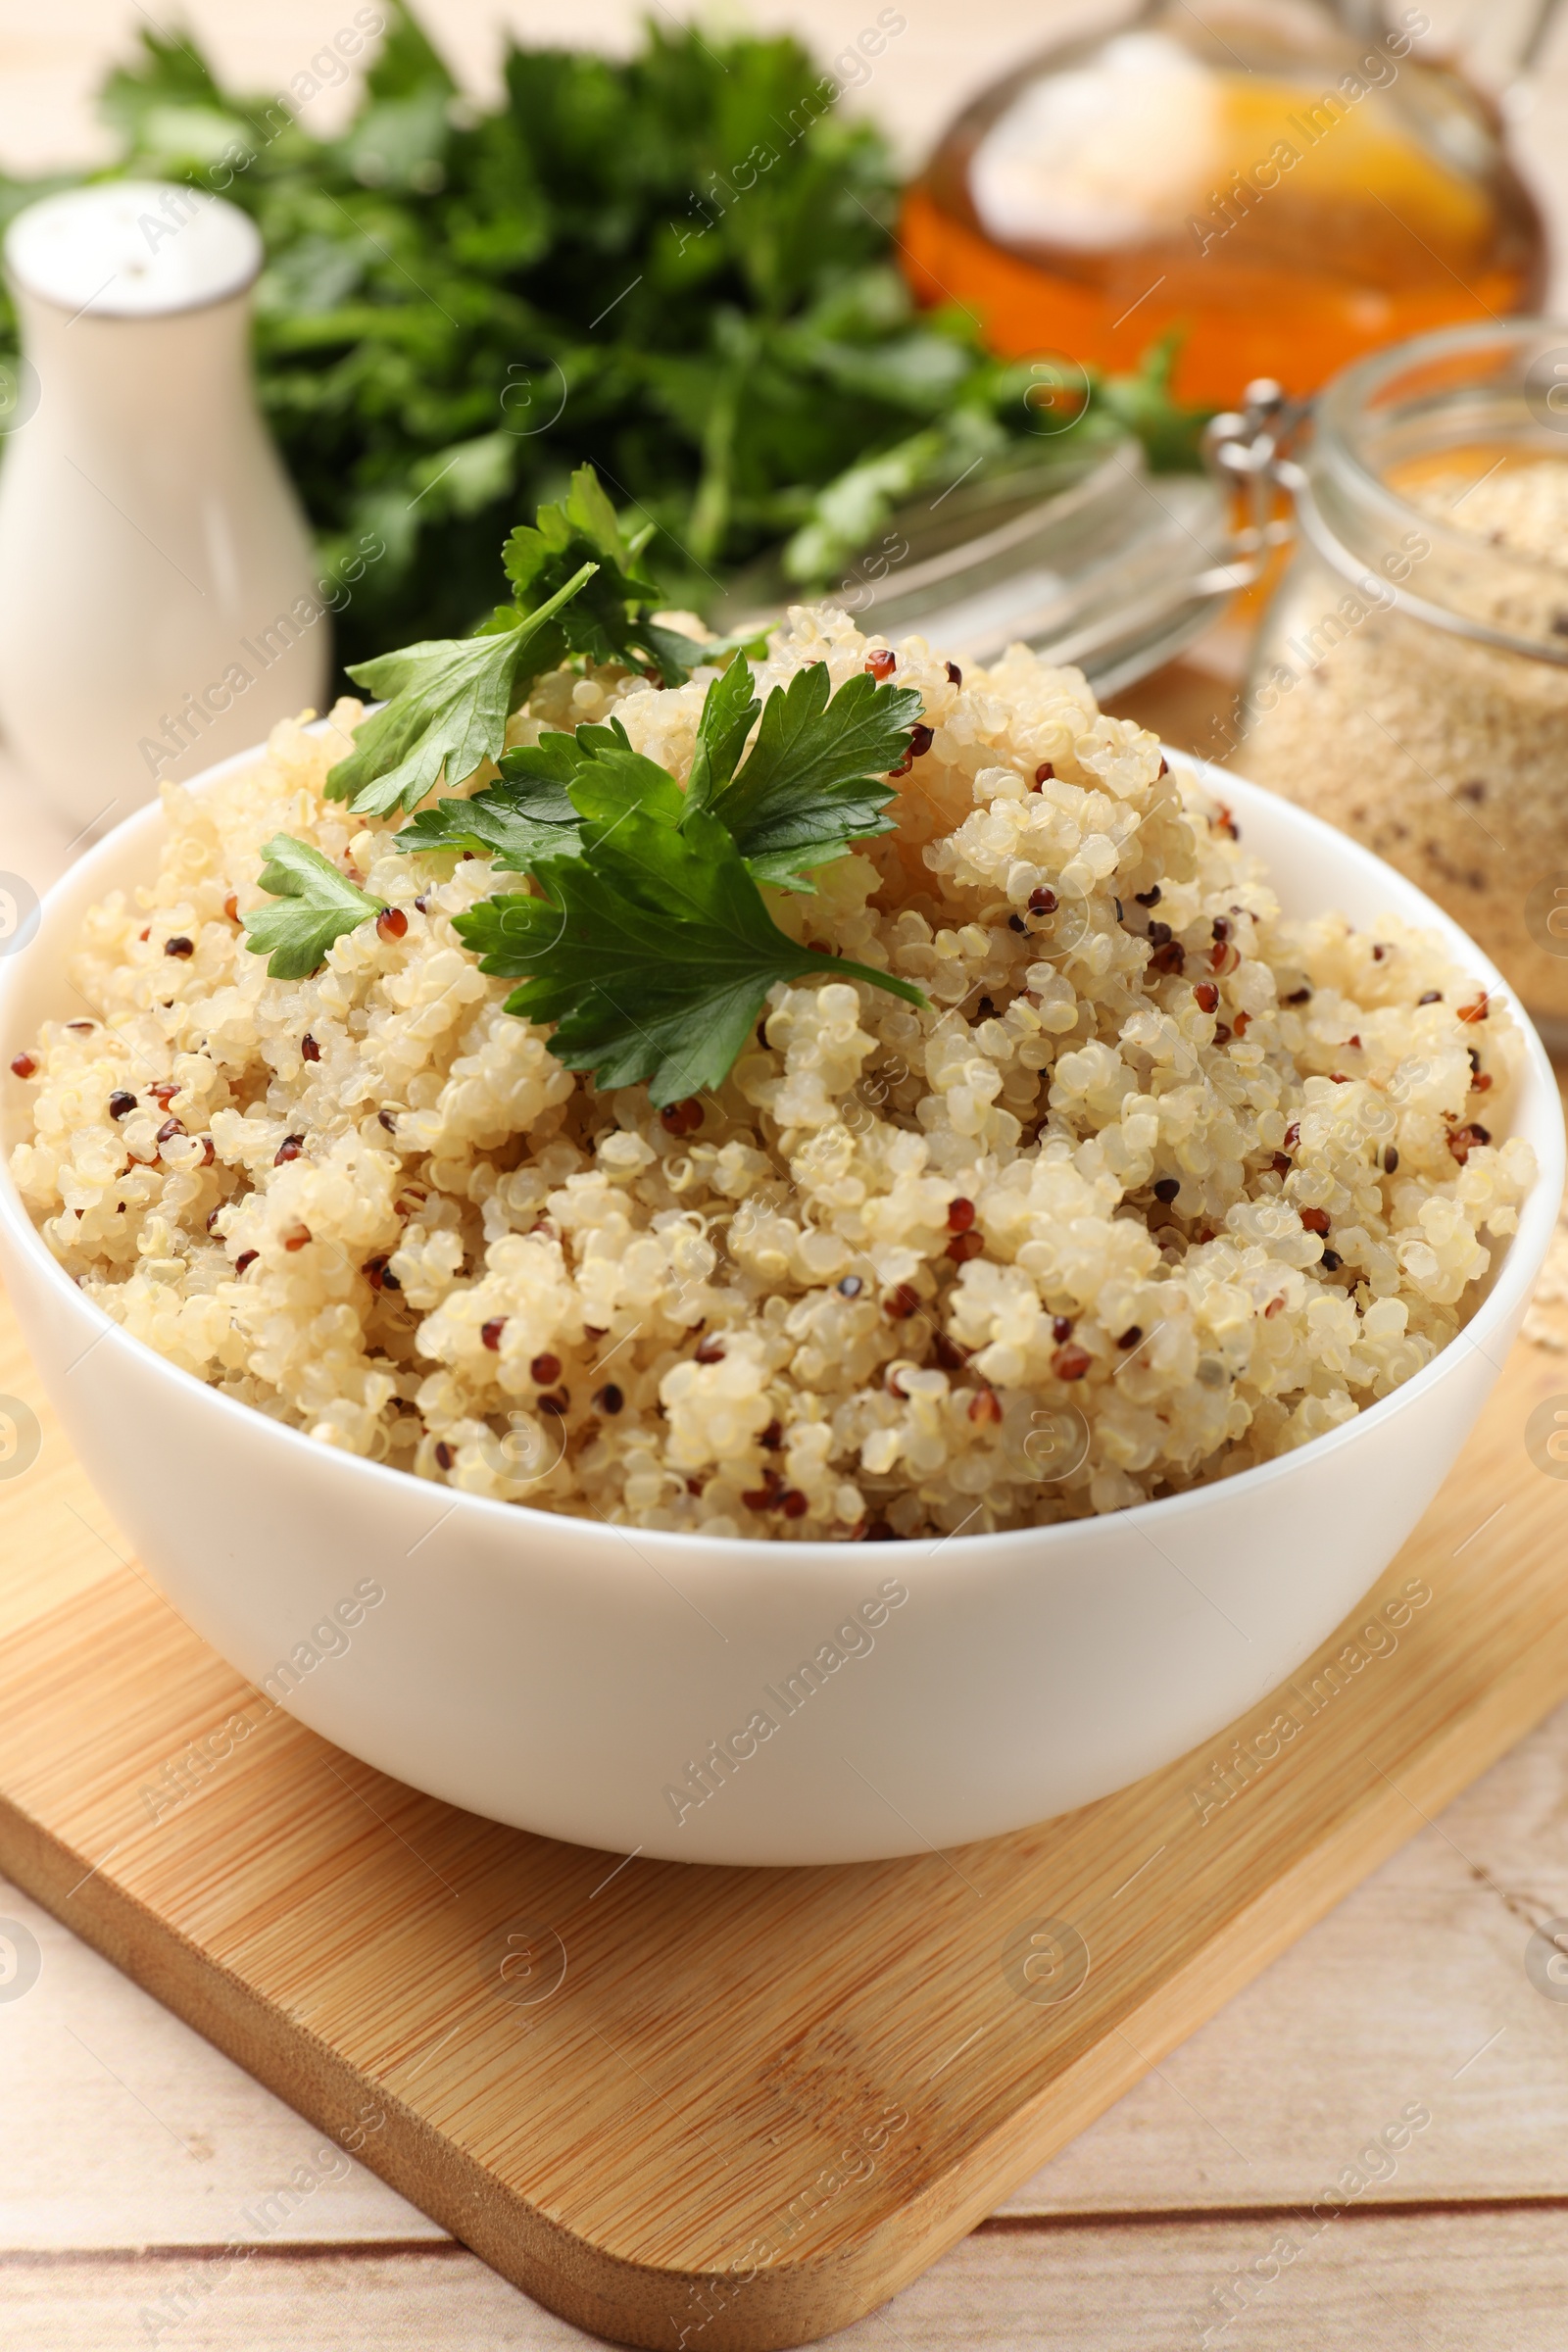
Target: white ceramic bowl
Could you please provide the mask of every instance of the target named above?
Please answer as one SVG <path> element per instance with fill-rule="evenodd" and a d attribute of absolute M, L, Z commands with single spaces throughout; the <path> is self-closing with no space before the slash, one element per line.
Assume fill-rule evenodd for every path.
<path fill-rule="evenodd" d="M 1400 1390 L 1298 1451 L 1204 1490 L 1083 1523 L 925 1544 L 790 1544 L 648 1534 L 467 1496 L 322 1446 L 219 1395 L 120 1333 L 61 1271 L 0 1173 L 0 1262 L 47 1392 L 94 1486 L 174 1605 L 238 1670 L 348 1751 L 440 1798 L 533 1831 L 612 1850 L 712 1863 L 823 1864 L 956 1845 L 1082 1805 L 1204 1742 L 1299 1666 L 1383 1570 L 1433 1496 L 1480 1411 L 1514 1336 L 1554 1222 L 1563 1182 L 1564 1131 L 1552 1070 L 1533 1031 L 1509 1124 L 1533 1142 L 1542 1173 L 1481 1307 L 1456 1342 Z M 1295 806 L 1213 772 L 1292 912 L 1341 907 L 1359 925 L 1389 909 L 1443 933 L 1470 971 L 1502 996 L 1500 977 L 1451 921 L 1396 872 Z M 90 902 L 152 876 L 163 818 L 153 807 L 119 827 L 47 897 L 38 935 L 0 966 L 0 1063 L 69 1007 L 63 965 Z M 26 1096 L 7 1071 L 7 1146 L 19 1139 Z M 714 1792 L 701 1802 L 671 1797 L 705 1761 Z M 368 1608 L 353 1598 L 364 1579 L 385 1592 Z"/>

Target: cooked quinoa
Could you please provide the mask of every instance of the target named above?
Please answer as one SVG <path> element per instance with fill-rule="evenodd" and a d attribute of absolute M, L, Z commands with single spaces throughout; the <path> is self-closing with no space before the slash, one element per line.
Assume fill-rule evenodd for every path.
<path fill-rule="evenodd" d="M 1310 1441 L 1413 1375 L 1458 1331 L 1535 1172 L 1528 1145 L 1498 1136 L 1520 1032 L 1432 939 L 1391 918 L 1361 933 L 1337 914 L 1288 922 L 1226 812 L 1166 767 L 1152 735 L 1100 713 L 1083 678 L 1016 646 L 991 670 L 958 674 L 917 637 L 897 646 L 897 681 L 919 688 L 934 740 L 900 789 L 897 830 L 819 871 L 815 896 L 767 895 L 779 924 L 924 988 L 929 1010 L 846 981 L 776 987 L 754 1043 L 716 1095 L 655 1112 L 641 1087 L 604 1094 L 555 1061 L 548 1032 L 501 1009 L 511 983 L 483 976 L 451 922 L 497 884 L 488 859 L 397 855 L 391 831 L 321 798 L 360 706 L 340 702 L 325 731 L 279 725 L 258 769 L 200 794 L 166 784 L 167 841 L 157 883 L 90 913 L 74 969 L 75 1004 L 20 1058 L 33 1125 L 11 1164 L 50 1247 L 86 1295 L 132 1335 L 221 1392 L 332 1446 L 466 1492 L 654 1529 L 832 1541 L 1023 1527 L 1115 1509 L 1238 1472 Z M 257 903 L 261 845 L 282 828 L 314 843 L 408 918 L 348 932 L 308 981 L 270 980 L 235 920 Z M 635 747 L 684 776 L 709 671 L 668 692 L 612 668 L 544 678 L 512 737 L 616 712 Z M 838 612 L 800 609 L 770 643 L 760 691 L 825 658 L 836 687 L 872 648 Z"/>
<path fill-rule="evenodd" d="M 1533 882 L 1568 873 L 1568 668 L 1486 646 L 1396 612 L 1369 612 L 1345 581 L 1314 566 L 1290 592 L 1278 637 L 1291 653 L 1325 649 L 1250 731 L 1235 757 L 1237 768 L 1356 836 L 1445 906 L 1496 962 L 1532 1009 L 1568 1023 L 1568 961 L 1527 924 L 1525 901 Z M 1466 609 L 1494 627 L 1560 647 L 1568 621 L 1568 463 L 1544 459 L 1477 477 L 1476 466 L 1433 473 L 1404 493 L 1422 513 L 1517 560 L 1502 569 L 1478 567 L 1466 576 Z M 1418 566 L 1408 584 L 1417 594 L 1440 596 Z M 1364 615 L 1346 629 L 1337 617 L 1359 605 Z"/>

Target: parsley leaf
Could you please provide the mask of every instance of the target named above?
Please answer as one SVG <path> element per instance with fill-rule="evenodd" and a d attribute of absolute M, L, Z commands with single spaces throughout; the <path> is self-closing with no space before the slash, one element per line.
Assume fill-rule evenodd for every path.
<path fill-rule="evenodd" d="M 709 808 L 715 794 L 730 781 L 742 755 L 750 731 L 762 707 L 756 699 L 748 662 L 734 659 L 708 690 L 698 726 L 693 760 L 686 789 L 688 806 L 695 809 Z"/>
<path fill-rule="evenodd" d="M 579 846 L 579 815 L 558 785 L 519 779 L 498 783 L 467 799 L 442 799 L 434 808 L 421 809 L 396 836 L 396 847 L 410 853 L 442 852 L 489 856 L 499 870 L 529 873 L 541 858 L 576 856 Z"/>
<path fill-rule="evenodd" d="M 325 788 L 328 799 L 349 801 L 355 813 L 384 815 L 396 808 L 412 809 L 432 788 L 444 769 L 450 782 L 460 782 L 503 749 L 507 719 L 542 669 L 555 666 L 564 656 L 563 632 L 554 620 L 593 576 L 596 566 L 586 562 L 545 601 L 511 624 L 466 639 L 426 641 L 354 665 L 349 674 L 386 702 L 355 730 L 355 751 L 331 769 Z"/>
<path fill-rule="evenodd" d="M 800 869 L 827 862 L 846 852 L 852 839 L 872 837 L 893 829 L 884 811 L 895 791 L 887 775 L 905 758 L 923 705 L 918 691 L 877 684 L 868 673 L 856 673 L 832 696 L 826 662 L 814 662 L 796 672 L 786 689 L 773 691 L 763 707 L 757 742 L 738 774 L 731 772 L 757 704 L 745 705 L 745 724 L 736 689 L 723 693 L 732 670 L 710 688 L 699 744 L 700 801 L 733 835 L 758 879 L 798 888 Z"/>
<path fill-rule="evenodd" d="M 536 747 L 517 747 L 500 757 L 501 781 L 466 800 L 445 799 L 398 831 L 397 846 L 410 852 L 452 851 L 493 855 L 496 865 L 507 871 L 531 872 L 541 858 L 579 856 L 584 815 L 619 816 L 629 807 L 653 808 L 666 824 L 677 822 L 683 801 L 679 788 L 667 771 L 634 752 L 618 719 L 606 725 L 585 724 L 573 734 L 547 732 Z"/>
<path fill-rule="evenodd" d="M 645 609 L 667 600 L 657 582 L 638 568 L 638 559 L 655 526 L 628 540 L 591 464 L 576 469 L 564 504 L 540 506 L 534 526 L 516 525 L 506 542 L 502 558 L 519 606 L 555 589 L 575 566 L 589 561 L 596 567 L 592 585 L 577 599 L 564 624 L 567 650 L 606 662 L 616 659 L 634 667 L 653 665 L 666 686 L 681 684 L 705 655 L 694 639 L 652 622 Z"/>
<path fill-rule="evenodd" d="M 454 922 L 488 973 L 527 977 L 506 1002 L 509 1012 L 557 1023 L 551 1050 L 566 1068 L 593 1072 L 601 1089 L 646 1082 L 656 1107 L 721 1084 L 742 1051 L 772 986 L 817 973 L 865 981 L 919 1005 L 926 1000 L 910 982 L 800 946 L 774 924 L 739 851 L 722 823 L 703 809 L 692 810 L 679 830 L 636 807 L 610 822 L 588 820 L 581 858 L 546 861 L 536 875 L 548 897 L 502 896 L 480 904 Z"/>
<path fill-rule="evenodd" d="M 369 916 L 381 912 L 385 903 L 370 896 L 347 878 L 318 849 L 285 834 L 277 834 L 265 846 L 259 883 L 281 903 L 252 910 L 241 919 L 250 953 L 270 956 L 269 976 L 283 979 L 303 979 L 318 969 L 335 940 Z"/>

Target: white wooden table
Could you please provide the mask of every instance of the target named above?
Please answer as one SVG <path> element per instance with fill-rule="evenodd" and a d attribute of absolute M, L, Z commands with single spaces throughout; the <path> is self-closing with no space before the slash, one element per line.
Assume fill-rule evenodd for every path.
<path fill-rule="evenodd" d="M 920 2281 L 840 2340 L 870 2348 L 998 2346 L 1145 2352 L 1225 2343 L 1246 2352 L 1561 2352 L 1568 2330 L 1568 2004 L 1542 1995 L 1525 1975 L 1524 1948 L 1534 1928 L 1568 1909 L 1568 1707 L 1432 1824 L 1412 1815 L 1410 1844 Z M 220 2251 L 248 2234 L 242 2214 L 317 2152 L 311 2128 L 2 1881 L 0 1914 L 23 1922 L 42 1947 L 42 1974 L 24 1997 L 0 2004 L 0 2352 L 103 2352 L 169 2343 L 195 2352 L 332 2352 L 354 2345 L 490 2352 L 590 2341 L 531 2303 L 363 2169 L 322 2184 L 243 2267 Z M 0 162 L 17 171 L 92 152 L 88 93 L 144 11 L 128 0 L 0 0 Z M 960 97 L 1044 38 L 1057 10 L 1019 0 L 903 0 L 909 30 L 891 48 L 867 96 L 913 152 Z M 346 0 L 204 1 L 187 14 L 225 71 L 267 88 L 283 83 L 349 13 Z M 1339 2220 L 1222 2329 L 1215 2292 L 1268 2252 L 1289 2215 L 1357 2164 L 1357 2151 L 1415 2101 L 1432 2115 L 1389 2179 L 1371 2180 Z M 0 764 L 0 864 L 45 885 L 66 858 L 66 837 Z M 620 0 L 516 0 L 504 13 L 532 36 L 625 43 L 637 12 Z M 1568 72 L 1554 70 L 1520 133 L 1556 219 L 1568 225 L 1568 173 L 1550 169 L 1568 144 Z M 439 32 L 455 64 L 479 87 L 494 66 L 493 9 L 446 0 Z M 769 0 L 754 17 L 797 24 L 829 55 L 863 22 L 859 0 Z M 1171 710 L 1204 695 L 1193 671 L 1163 688 Z"/>

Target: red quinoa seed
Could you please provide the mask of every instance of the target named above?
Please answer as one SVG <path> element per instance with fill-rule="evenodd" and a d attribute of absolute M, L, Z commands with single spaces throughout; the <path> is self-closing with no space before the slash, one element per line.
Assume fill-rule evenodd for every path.
<path fill-rule="evenodd" d="M 1465 1164 L 1473 1148 L 1490 1144 L 1492 1140 L 1490 1131 L 1478 1123 L 1471 1122 L 1457 1127 L 1446 1138 L 1448 1151 L 1459 1164 Z"/>
<path fill-rule="evenodd" d="M 499 1351 L 507 1317 L 488 1319 L 482 1324 L 480 1334 L 482 1345 L 490 1351 Z"/>

